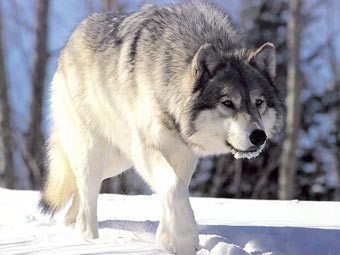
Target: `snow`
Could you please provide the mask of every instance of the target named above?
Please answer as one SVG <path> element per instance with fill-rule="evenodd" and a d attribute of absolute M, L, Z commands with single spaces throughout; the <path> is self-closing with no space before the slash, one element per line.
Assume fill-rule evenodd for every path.
<path fill-rule="evenodd" d="M 222 199 L 212 198 L 190 198 L 200 230 L 200 247 L 197 254 L 204 255 L 340 255 L 340 202 L 314 202 Z M 101 194 L 99 198 L 98 208 L 99 232 L 100 238 L 95 240 L 85 240 L 70 227 L 63 226 L 62 222 L 64 211 L 57 215 L 55 219 L 40 215 L 36 207 L 39 197 L 39 193 L 35 191 L 20 191 L 0 189 L 0 254 L 139 254 L 166 254 L 155 246 L 155 235 L 160 213 L 159 201 L 155 195 L 149 196 L 132 196 Z"/>

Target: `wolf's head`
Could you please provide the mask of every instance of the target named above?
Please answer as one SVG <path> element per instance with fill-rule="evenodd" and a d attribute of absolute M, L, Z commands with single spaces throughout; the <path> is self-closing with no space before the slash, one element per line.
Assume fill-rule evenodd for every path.
<path fill-rule="evenodd" d="M 204 155 L 232 152 L 236 158 L 249 158 L 257 156 L 262 150 L 267 140 L 282 129 L 285 112 L 282 98 L 280 96 L 279 89 L 275 87 L 274 83 L 276 60 L 275 47 L 270 43 L 266 43 L 255 51 L 239 50 L 225 53 L 217 50 L 210 44 L 206 44 L 200 47 L 193 59 L 191 65 L 191 78 L 192 90 L 189 133 L 187 139 L 196 153 Z"/>

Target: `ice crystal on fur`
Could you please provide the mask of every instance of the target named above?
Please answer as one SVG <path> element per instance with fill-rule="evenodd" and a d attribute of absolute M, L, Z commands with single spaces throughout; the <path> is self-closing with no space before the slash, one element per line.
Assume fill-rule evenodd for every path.
<path fill-rule="evenodd" d="M 232 151 L 233 156 L 237 159 L 247 158 L 248 159 L 256 158 L 262 151 L 262 149 L 258 149 L 260 150 L 253 152 L 249 152 L 245 153 L 233 150 Z"/>
<path fill-rule="evenodd" d="M 234 149 L 231 149 L 231 151 L 235 159 L 240 159 L 244 158 L 249 159 L 255 158 L 260 155 L 262 151 L 265 146 L 265 144 L 263 144 L 257 151 L 251 152 L 241 152 Z"/>

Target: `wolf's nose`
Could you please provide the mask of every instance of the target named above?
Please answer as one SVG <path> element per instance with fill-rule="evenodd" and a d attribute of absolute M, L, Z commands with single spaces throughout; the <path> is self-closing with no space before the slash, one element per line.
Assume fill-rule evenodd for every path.
<path fill-rule="evenodd" d="M 254 130 L 250 135 L 249 138 L 252 144 L 256 146 L 260 146 L 261 145 L 265 142 L 267 137 L 266 136 L 265 132 L 263 130 L 258 129 Z"/>

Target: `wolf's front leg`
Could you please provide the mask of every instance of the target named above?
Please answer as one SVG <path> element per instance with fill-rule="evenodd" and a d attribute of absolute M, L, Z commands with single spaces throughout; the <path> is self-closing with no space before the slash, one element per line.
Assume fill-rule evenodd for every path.
<path fill-rule="evenodd" d="M 183 182 L 180 181 L 165 193 L 161 194 L 162 212 L 162 217 L 156 235 L 157 243 L 161 248 L 179 255 L 180 254 L 187 255 L 195 254 L 195 251 L 198 245 L 198 231 L 193 212 L 190 205 L 189 200 L 188 192 Z"/>
<path fill-rule="evenodd" d="M 157 244 L 160 248 L 179 255 L 190 255 L 195 254 L 195 251 L 198 245 L 198 231 L 193 212 L 189 202 L 189 199 L 187 187 L 188 180 L 184 180 L 177 174 L 175 170 L 162 153 L 158 150 L 154 148 L 144 148 L 136 154 L 135 163 L 136 169 L 147 181 L 152 187 L 161 199 L 162 209 L 162 215 L 156 236 Z"/>

